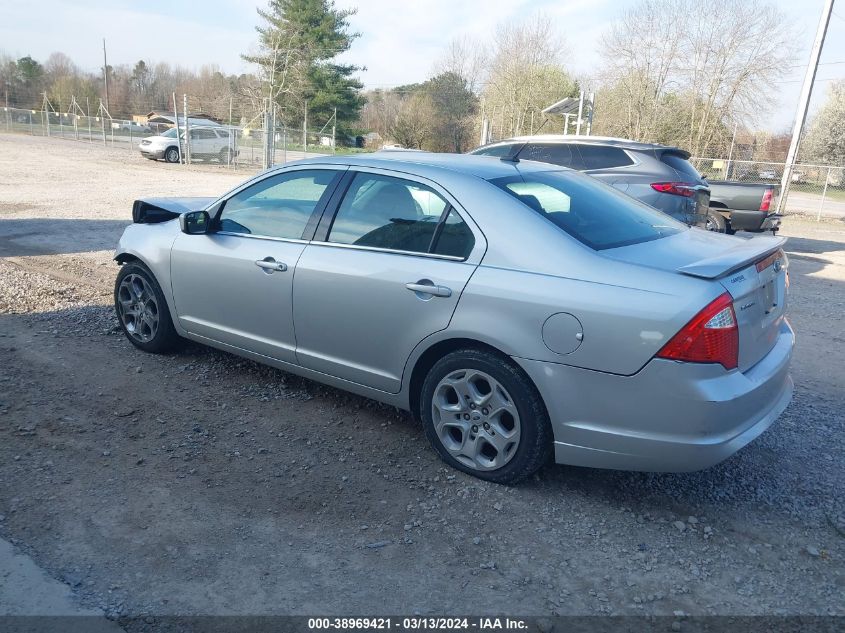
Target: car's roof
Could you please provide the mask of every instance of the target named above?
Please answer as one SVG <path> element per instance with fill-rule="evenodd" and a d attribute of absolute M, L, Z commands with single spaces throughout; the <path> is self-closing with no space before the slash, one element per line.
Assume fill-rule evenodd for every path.
<path fill-rule="evenodd" d="M 351 166 L 359 166 L 398 170 L 405 169 L 423 176 L 427 172 L 447 171 L 475 176 L 487 180 L 514 175 L 520 172 L 566 171 L 566 168 L 532 161 L 508 161 L 493 157 L 464 154 L 423 152 L 402 150 L 398 151 L 382 150 L 375 153 L 317 157 L 297 161 L 293 164 L 333 164 Z"/>
<path fill-rule="evenodd" d="M 670 150 L 686 154 L 686 151 L 676 147 L 655 143 L 644 142 L 612 137 L 554 134 L 541 134 L 543 135 L 523 136 L 513 137 L 490 143 L 489 146 L 504 144 L 532 142 L 563 142 L 612 146 L 634 150 Z"/>

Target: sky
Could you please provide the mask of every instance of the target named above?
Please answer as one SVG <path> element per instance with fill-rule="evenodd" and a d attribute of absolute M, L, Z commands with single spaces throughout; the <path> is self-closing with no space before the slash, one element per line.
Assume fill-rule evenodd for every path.
<path fill-rule="evenodd" d="M 211 0 L 199 1 L 161 0 L 38 0 L 36 12 L 25 2 L 4 3 L 0 25 L 0 51 L 16 57 L 30 55 L 42 61 L 53 51 L 65 52 L 83 69 L 95 71 L 102 66 L 102 38 L 106 39 L 109 65 L 133 64 L 141 58 L 148 63 L 163 62 L 195 68 L 211 63 L 232 74 L 251 70 L 239 55 L 256 47 L 255 25 L 260 21 L 255 9 L 262 0 Z M 343 60 L 367 67 L 359 74 L 367 88 L 384 88 L 426 80 L 447 42 L 456 37 L 489 38 L 499 23 L 518 20 L 542 11 L 556 26 L 567 44 L 566 66 L 575 76 L 592 77 L 601 72 L 600 36 L 624 9 L 636 3 L 632 0 L 335 0 L 337 7 L 358 9 L 350 21 L 353 29 L 361 34 Z M 771 109 L 754 127 L 780 132 L 790 127 L 794 116 L 804 72 L 824 0 L 773 0 L 795 29 L 797 56 L 793 66 L 771 92 Z M 814 90 L 811 111 L 817 109 L 831 80 L 845 77 L 845 7 L 831 21 Z"/>

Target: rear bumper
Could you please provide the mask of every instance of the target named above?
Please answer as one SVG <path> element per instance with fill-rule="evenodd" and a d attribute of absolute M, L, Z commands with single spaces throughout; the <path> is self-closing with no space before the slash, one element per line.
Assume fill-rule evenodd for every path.
<path fill-rule="evenodd" d="M 620 376 L 584 370 L 553 363 L 515 358 L 537 385 L 549 411 L 554 431 L 556 462 L 581 466 L 629 470 L 683 472 L 703 469 L 723 461 L 769 428 L 790 402 L 793 390 L 789 367 L 795 336 L 785 321 L 775 346 L 758 364 L 745 372 L 728 372 L 718 365 L 684 363 L 655 359 L 634 376 Z"/>
<path fill-rule="evenodd" d="M 755 232 L 774 230 L 779 229 L 782 215 L 755 210 L 731 210 L 726 212 L 720 209 L 715 209 L 728 216 L 732 229 Z"/>

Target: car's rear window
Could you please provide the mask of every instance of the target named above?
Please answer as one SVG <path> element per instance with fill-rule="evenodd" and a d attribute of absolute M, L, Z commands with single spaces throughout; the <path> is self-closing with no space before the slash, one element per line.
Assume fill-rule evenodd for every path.
<path fill-rule="evenodd" d="M 475 155 L 491 156 L 496 157 L 503 157 L 508 155 L 512 152 L 514 145 L 512 144 L 505 144 L 488 147 L 484 147 L 470 152 Z"/>
<path fill-rule="evenodd" d="M 603 250 L 655 240 L 688 229 L 685 225 L 665 214 L 618 191 L 614 188 L 588 176 L 570 172 L 540 172 L 494 179 L 490 182 L 503 190 L 579 241 L 596 250 Z"/>
<path fill-rule="evenodd" d="M 670 152 L 664 152 L 661 157 L 661 161 L 676 170 L 681 174 L 690 178 L 696 181 L 702 178 L 700 175 L 690 162 L 681 156 Z"/>

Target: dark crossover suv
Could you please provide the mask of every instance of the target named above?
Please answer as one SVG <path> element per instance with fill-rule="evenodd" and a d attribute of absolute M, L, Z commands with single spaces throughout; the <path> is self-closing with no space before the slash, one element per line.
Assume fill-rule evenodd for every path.
<path fill-rule="evenodd" d="M 688 160 L 690 153 L 676 147 L 604 137 L 560 135 L 538 135 L 511 138 L 480 147 L 470 154 L 546 162 L 584 172 L 692 226 L 715 229 L 708 213 L 710 193 L 707 183 Z"/>

